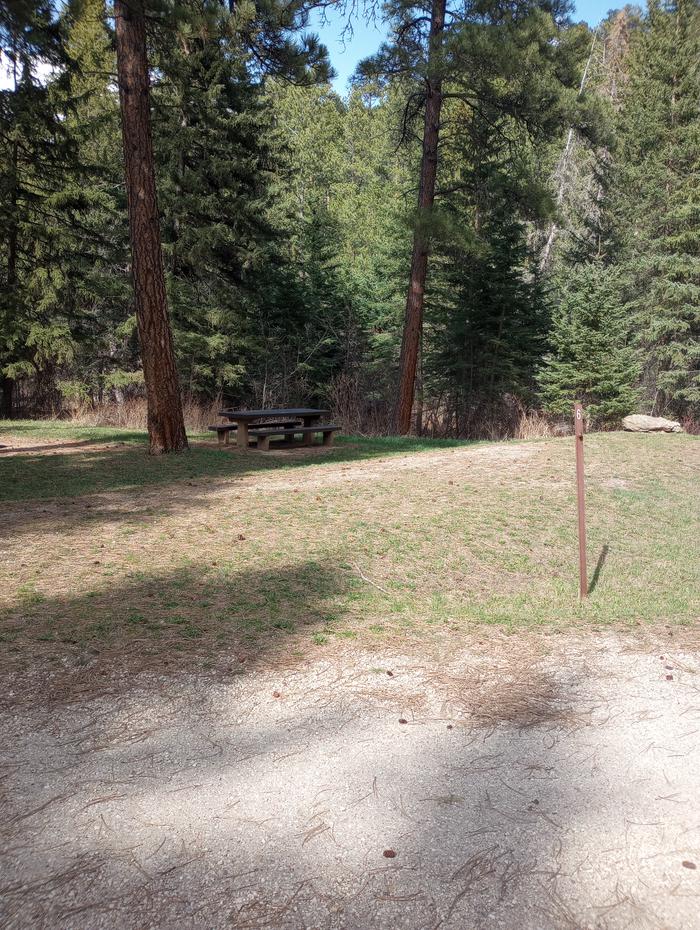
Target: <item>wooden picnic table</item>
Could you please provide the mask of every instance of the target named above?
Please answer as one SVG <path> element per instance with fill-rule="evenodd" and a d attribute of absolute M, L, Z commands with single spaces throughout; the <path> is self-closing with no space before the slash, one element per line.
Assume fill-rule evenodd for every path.
<path fill-rule="evenodd" d="M 247 449 L 249 440 L 248 429 L 251 421 L 263 419 L 287 420 L 292 419 L 301 420 L 305 427 L 310 426 L 322 417 L 329 414 L 330 410 L 309 408 L 269 408 L 254 410 L 236 410 L 226 409 L 220 411 L 220 416 L 224 417 L 237 424 L 236 437 L 236 444 Z"/>

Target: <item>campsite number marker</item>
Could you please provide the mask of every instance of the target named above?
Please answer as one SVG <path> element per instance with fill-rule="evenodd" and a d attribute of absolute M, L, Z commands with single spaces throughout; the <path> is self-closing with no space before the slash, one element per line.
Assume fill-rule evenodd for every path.
<path fill-rule="evenodd" d="M 574 406 L 577 488 L 578 522 L 579 557 L 579 596 L 581 600 L 585 599 L 588 593 L 587 574 L 586 542 L 585 507 L 584 469 L 583 445 L 584 429 L 583 406 L 577 402 Z"/>

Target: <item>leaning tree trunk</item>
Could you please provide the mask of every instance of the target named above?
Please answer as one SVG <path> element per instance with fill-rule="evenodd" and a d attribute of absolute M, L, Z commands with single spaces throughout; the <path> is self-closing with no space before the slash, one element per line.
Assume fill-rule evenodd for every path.
<path fill-rule="evenodd" d="M 446 0 L 433 0 L 428 55 L 428 72 L 419 191 L 417 221 L 415 226 L 399 368 L 399 383 L 393 418 L 393 432 L 404 434 L 410 431 L 422 326 L 425 286 L 427 275 L 430 244 L 430 213 L 434 204 L 438 159 L 438 146 L 442 99 L 441 65 L 438 60 L 445 20 Z"/>
<path fill-rule="evenodd" d="M 187 444 L 166 294 L 156 190 L 150 114 L 149 84 L 144 7 L 143 0 L 115 0 L 115 30 L 125 172 L 132 259 L 132 271 L 141 354 L 147 397 L 150 452 L 156 454 L 187 449 Z"/>

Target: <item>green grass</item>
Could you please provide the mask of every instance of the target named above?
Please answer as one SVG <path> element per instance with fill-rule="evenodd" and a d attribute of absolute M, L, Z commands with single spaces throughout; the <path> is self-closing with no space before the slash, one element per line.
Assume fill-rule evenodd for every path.
<path fill-rule="evenodd" d="M 351 641 L 371 649 L 393 640 L 454 637 L 493 626 L 509 629 L 693 624 L 700 615 L 700 494 L 700 442 L 693 437 L 599 434 L 585 437 L 590 597 L 578 603 L 575 490 L 572 440 L 561 439 L 515 444 L 471 444 L 409 439 L 342 439 L 337 449 L 311 456 L 225 453 L 198 442 L 184 455 L 149 458 L 141 433 L 23 421 L 0 425 L 0 444 L 16 437 L 37 447 L 20 456 L 0 455 L 0 493 L 4 499 L 2 571 L 0 578 L 0 643 L 10 661 L 61 661 L 67 652 L 85 661 L 176 662 L 195 660 L 208 667 L 232 649 L 261 655 L 270 650 L 299 655 Z M 85 447 L 41 449 L 44 439 L 92 443 Z"/>
<path fill-rule="evenodd" d="M 278 456 L 223 454 L 220 450 L 201 444 L 201 440 L 213 441 L 211 435 L 189 437 L 195 442 L 189 451 L 179 455 L 153 457 L 146 455 L 147 434 L 138 431 L 95 427 L 81 427 L 59 421 L 0 421 L 0 446 L 6 445 L 2 435 L 20 437 L 25 444 L 31 440 L 36 450 L 20 457 L 0 455 L 0 501 L 77 497 L 96 492 L 127 491 L 150 485 L 182 483 L 184 494 L 189 483 L 275 470 L 304 468 L 309 464 L 327 464 L 422 451 L 432 448 L 448 448 L 465 444 L 450 440 L 431 440 L 398 437 L 376 438 L 338 437 L 334 447 L 317 459 Z M 93 443 L 80 454 L 41 444 L 43 440 L 66 443 Z"/>

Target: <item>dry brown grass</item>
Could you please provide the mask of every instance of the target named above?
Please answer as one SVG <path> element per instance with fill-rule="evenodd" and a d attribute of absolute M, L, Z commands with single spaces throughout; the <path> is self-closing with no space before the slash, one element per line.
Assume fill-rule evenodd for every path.
<path fill-rule="evenodd" d="M 557 419 L 545 414 L 540 410 L 528 407 L 515 397 L 508 397 L 502 401 L 474 412 L 458 431 L 460 438 L 493 441 L 508 439 L 534 439 L 566 434 L 568 430 L 561 425 Z M 345 433 L 369 437 L 387 436 L 391 427 L 391 410 L 384 402 L 368 408 L 365 395 L 351 377 L 338 377 L 331 383 L 329 391 L 329 404 L 332 420 L 340 425 Z M 122 403 L 84 404 L 64 410 L 59 418 L 84 427 L 113 427 L 145 431 L 147 422 L 146 402 L 144 398 L 131 398 Z M 205 434 L 208 426 L 221 421 L 219 414 L 223 401 L 219 397 L 208 404 L 190 399 L 183 400 L 183 410 L 186 428 L 190 434 Z M 434 438 L 451 438 L 456 432 L 454 415 L 439 405 L 432 407 L 427 405 L 424 412 L 422 435 Z"/>
<path fill-rule="evenodd" d="M 515 438 L 524 440 L 544 438 L 548 438 L 557 434 L 555 427 L 551 419 L 545 416 L 541 411 L 533 410 L 527 410 L 523 408 L 521 415 L 518 422 L 517 431 Z"/>
<path fill-rule="evenodd" d="M 465 439 L 495 441 L 507 439 L 534 439 L 566 434 L 567 430 L 562 428 L 560 418 L 549 416 L 541 410 L 527 406 L 523 401 L 513 395 L 506 395 L 496 401 L 468 410 L 461 410 L 440 402 L 426 405 L 423 414 L 423 435 L 445 438 L 457 435 Z"/>
<path fill-rule="evenodd" d="M 145 430 L 147 426 L 147 411 L 145 398 L 131 398 L 120 404 L 114 403 L 77 406 L 60 417 L 80 426 L 106 426 L 137 430 Z M 206 405 L 191 399 L 183 401 L 183 412 L 187 431 L 191 433 L 205 433 L 208 425 L 220 422 L 219 412 L 222 403 L 219 398 Z"/>

